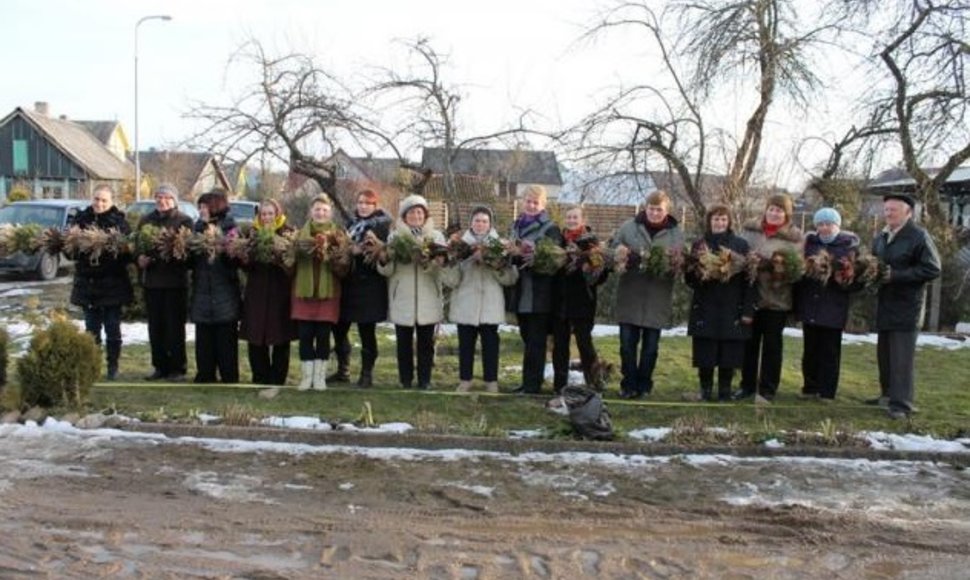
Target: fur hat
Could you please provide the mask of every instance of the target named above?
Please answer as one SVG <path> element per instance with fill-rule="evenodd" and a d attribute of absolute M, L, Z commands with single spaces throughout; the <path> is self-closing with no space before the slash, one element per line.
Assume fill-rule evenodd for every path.
<path fill-rule="evenodd" d="M 416 207 L 422 208 L 426 219 L 429 215 L 429 209 L 427 200 L 422 195 L 413 194 L 404 198 L 400 203 L 398 215 L 402 219 L 404 219 L 405 214 L 410 210 Z"/>
<path fill-rule="evenodd" d="M 831 223 L 837 226 L 841 226 L 842 219 L 838 211 L 830 207 L 825 207 L 818 210 L 814 215 L 813 220 L 813 224 L 817 226 L 822 223 Z"/>

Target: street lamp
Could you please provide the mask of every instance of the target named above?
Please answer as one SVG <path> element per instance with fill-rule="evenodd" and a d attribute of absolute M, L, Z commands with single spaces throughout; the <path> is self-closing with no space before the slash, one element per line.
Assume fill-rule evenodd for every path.
<path fill-rule="evenodd" d="M 172 17 L 168 15 L 151 15 L 140 18 L 135 25 L 134 52 L 134 148 L 135 170 L 135 188 L 136 200 L 140 200 L 141 187 L 140 189 L 141 176 L 139 150 L 139 133 L 138 110 L 138 30 L 142 23 L 151 20 L 171 21 Z"/>

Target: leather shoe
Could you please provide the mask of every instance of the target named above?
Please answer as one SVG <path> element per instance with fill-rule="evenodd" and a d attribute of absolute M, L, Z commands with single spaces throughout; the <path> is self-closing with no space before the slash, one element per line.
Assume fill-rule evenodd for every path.
<path fill-rule="evenodd" d="M 149 381 L 155 381 L 163 379 L 166 375 L 160 371 L 156 369 L 153 373 L 149 375 L 144 377 L 144 380 Z"/>
<path fill-rule="evenodd" d="M 743 389 L 739 389 L 732 395 L 731 399 L 735 401 L 739 401 L 754 397 L 756 392 Z"/>

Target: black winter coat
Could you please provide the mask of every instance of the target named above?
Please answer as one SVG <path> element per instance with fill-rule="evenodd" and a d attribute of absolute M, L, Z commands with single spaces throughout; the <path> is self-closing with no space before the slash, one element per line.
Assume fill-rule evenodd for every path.
<path fill-rule="evenodd" d="M 607 278 L 609 273 L 606 269 L 594 280 L 588 280 L 580 268 L 572 272 L 561 272 L 554 286 L 556 297 L 554 301 L 557 305 L 556 313 L 559 317 L 571 319 L 591 320 L 595 319 L 597 308 L 597 289 Z M 588 225 L 585 229 L 588 235 L 592 235 Z M 564 238 L 562 245 L 566 248 L 568 244 Z"/>
<path fill-rule="evenodd" d="M 155 259 L 143 270 L 140 278 L 142 286 L 147 289 L 158 289 L 187 288 L 188 284 L 187 276 L 188 266 L 186 262 L 176 261 L 167 262 Z M 191 218 L 180 212 L 176 208 L 163 213 L 156 209 L 142 217 L 137 226 L 139 230 L 146 225 L 151 225 L 161 228 L 177 229 L 183 227 L 190 229 L 194 228 Z"/>
<path fill-rule="evenodd" d="M 115 256 L 104 254 L 96 261 L 92 261 L 89 255 L 74 255 L 69 257 L 75 260 L 75 272 L 71 296 L 71 303 L 83 307 L 121 306 L 130 303 L 133 298 L 133 291 L 127 268 L 129 257 L 124 255 Z M 113 206 L 101 214 L 96 214 L 90 206 L 76 215 L 75 225 L 83 229 L 96 228 L 105 231 L 114 229 L 125 235 L 130 234 L 130 227 L 123 212 Z"/>
<path fill-rule="evenodd" d="M 356 323 L 374 323 L 386 321 L 388 313 L 388 295 L 387 278 L 379 273 L 374 265 L 366 263 L 362 254 L 354 257 L 353 267 L 350 274 L 342 280 L 340 320 Z M 379 209 L 365 219 L 355 215 L 347 225 L 347 230 L 353 242 L 359 244 L 364 240 L 367 232 L 372 231 L 382 241 L 386 242 L 393 222 L 392 218 L 383 210 Z"/>
<path fill-rule="evenodd" d="M 291 319 L 292 276 L 281 265 L 252 262 L 245 267 L 246 281 L 240 334 L 243 339 L 257 345 L 273 345 L 284 344 L 297 338 L 296 322 Z M 292 227 L 285 225 L 276 230 L 276 236 L 293 231 Z"/>
<path fill-rule="evenodd" d="M 540 275 L 533 272 L 531 268 L 523 268 L 520 272 L 516 285 L 509 288 L 506 301 L 506 308 L 511 312 L 519 314 L 546 314 L 555 313 L 558 307 L 555 303 L 556 295 L 553 288 L 555 283 L 560 278 L 556 275 Z M 559 228 L 551 219 L 544 210 L 537 220 L 521 228 L 513 226 L 512 235 L 512 240 L 526 240 L 536 243 L 544 237 L 549 239 L 558 245 L 562 244 L 563 238 Z"/>
<path fill-rule="evenodd" d="M 835 329 L 844 329 L 847 322 L 850 304 L 850 294 L 860 288 L 856 286 L 844 286 L 831 279 L 824 284 L 818 280 L 805 277 L 796 286 L 795 303 L 798 319 L 804 324 Z M 852 232 L 840 232 L 831 243 L 824 243 L 814 231 L 806 236 L 804 254 L 806 258 L 813 256 L 824 250 L 829 253 L 834 261 L 844 258 L 854 259 L 858 252 L 859 238 Z"/>
<path fill-rule="evenodd" d="M 757 287 L 749 283 L 746 273 L 742 271 L 732 276 L 728 282 L 709 281 L 701 281 L 694 272 L 688 269 L 685 273 L 685 282 L 693 291 L 689 317 L 688 332 L 690 336 L 720 340 L 740 341 L 749 339 L 751 335 L 751 324 L 742 324 L 741 317 L 753 318 L 757 299 Z M 692 245 L 691 252 L 697 252 L 702 244 L 706 244 L 711 251 L 718 251 L 721 247 L 725 247 L 743 256 L 749 253 L 749 245 L 745 240 L 731 232 L 725 234 L 709 234 Z"/>
<path fill-rule="evenodd" d="M 240 283 L 236 263 L 220 253 L 211 263 L 207 256 L 200 255 L 194 256 L 191 260 L 192 270 L 192 292 L 190 312 L 190 320 L 197 324 L 217 324 L 237 321 L 240 315 L 241 303 Z M 236 229 L 235 220 L 230 216 L 222 216 L 209 223 L 199 220 L 195 225 L 194 231 L 201 234 L 210 224 L 220 228 L 224 235 Z"/>
<path fill-rule="evenodd" d="M 890 243 L 887 232 L 878 233 L 873 243 L 872 253 L 890 268 L 890 281 L 879 286 L 876 323 L 876 331 L 917 331 L 921 325 L 927 284 L 941 275 L 941 264 L 939 254 L 931 237 L 926 231 L 909 220 L 896 234 Z"/>

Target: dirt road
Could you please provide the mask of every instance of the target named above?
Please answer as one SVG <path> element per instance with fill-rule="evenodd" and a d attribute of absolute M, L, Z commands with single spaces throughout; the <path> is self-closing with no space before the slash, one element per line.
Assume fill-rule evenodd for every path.
<path fill-rule="evenodd" d="M 660 458 L 559 454 L 512 455 L 493 453 L 381 449 L 359 450 L 261 442 L 169 439 L 158 436 L 0 426 L 0 578 L 93 578 L 576 578 L 781 577 L 964 578 L 970 559 L 970 477 L 966 472 L 926 463 L 695 457 Z"/>

